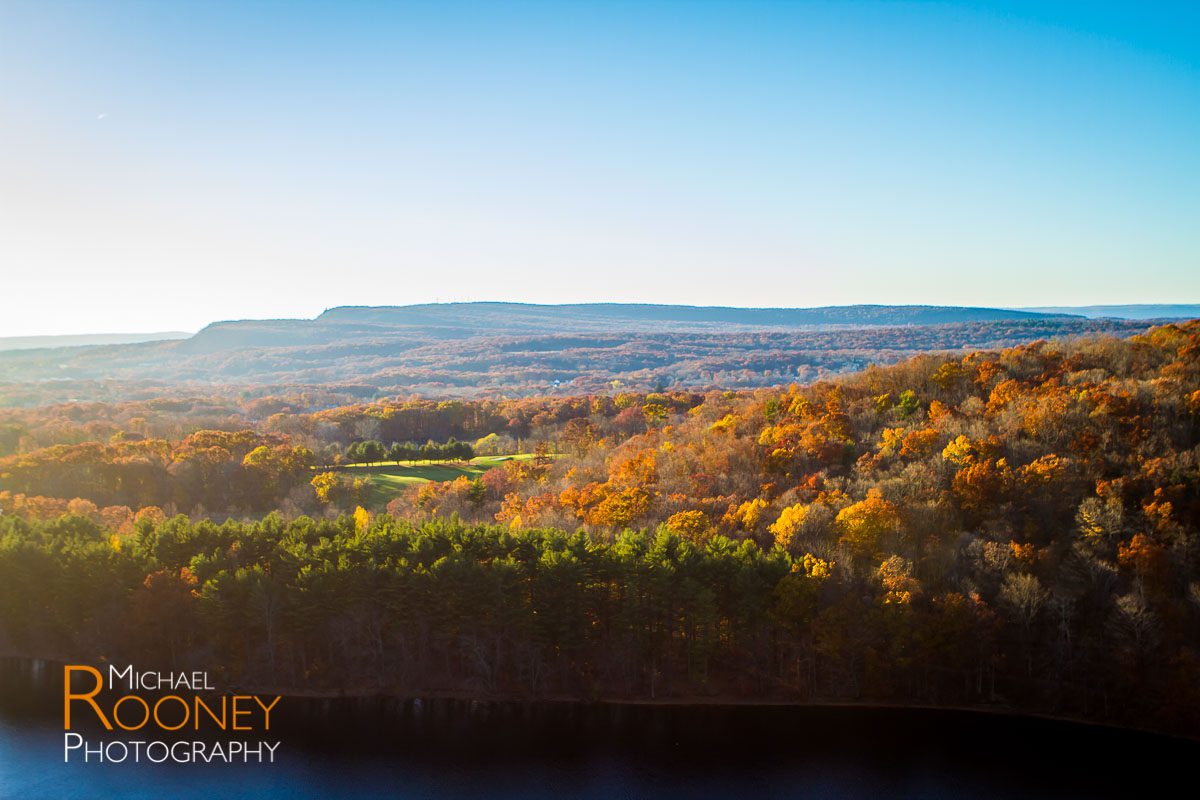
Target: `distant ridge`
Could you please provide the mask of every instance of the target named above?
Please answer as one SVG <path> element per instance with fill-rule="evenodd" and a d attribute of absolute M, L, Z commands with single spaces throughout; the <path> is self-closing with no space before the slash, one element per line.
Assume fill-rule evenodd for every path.
<path fill-rule="evenodd" d="M 14 337 L 0 337 L 0 351 L 51 348 L 129 344 L 154 341 L 186 339 L 193 335 L 189 332 L 170 331 L 166 332 L 59 335 L 49 335 Z"/>
<path fill-rule="evenodd" d="M 1012 309 L 915 305 L 874 305 L 870 304 L 803 308 L 797 307 L 751 308 L 628 303 L 534 304 L 508 302 L 468 302 L 395 306 L 345 306 L 328 309 L 316 318 L 317 322 L 351 322 L 381 324 L 403 324 L 443 322 L 453 319 L 458 322 L 483 316 L 500 323 L 516 318 L 531 320 L 559 319 L 579 324 L 600 320 L 655 323 L 676 322 L 749 326 L 893 325 L 1031 319 L 1064 314 Z"/>
<path fill-rule="evenodd" d="M 910 305 L 902 306 L 865 305 L 806 308 L 750 308 L 608 303 L 543 305 L 511 302 L 467 302 L 390 306 L 344 306 L 328 309 L 314 319 L 237 320 L 212 323 L 180 346 L 183 352 L 202 353 L 244 347 L 280 347 L 339 342 L 390 335 L 415 335 L 448 341 L 480 335 L 525 335 L 575 333 L 681 332 L 714 333 L 845 327 L 922 326 L 961 323 L 1067 319 L 1067 315 L 1007 309 Z"/>
<path fill-rule="evenodd" d="M 113 396 L 138 392 L 138 383 L 269 387 L 324 386 L 364 398 L 410 394 L 444 397 L 495 394 L 589 393 L 665 387 L 710 390 L 811 382 L 877 364 L 891 363 L 917 353 L 996 349 L 1047 338 L 1103 334 L 1126 336 L 1146 330 L 1147 323 L 1017 309 L 907 305 L 867 305 L 808 308 L 746 308 L 604 303 L 567 305 L 479 302 L 394 306 L 333 307 L 315 318 L 216 321 L 187 339 L 85 347 L 59 347 L 0 351 L 0 404 L 30 402 L 30 398 L 95 396 L 97 381 Z M 33 391 L 15 384 L 53 382 Z M 100 337 L 82 337 L 87 345 L 101 342 Z"/>

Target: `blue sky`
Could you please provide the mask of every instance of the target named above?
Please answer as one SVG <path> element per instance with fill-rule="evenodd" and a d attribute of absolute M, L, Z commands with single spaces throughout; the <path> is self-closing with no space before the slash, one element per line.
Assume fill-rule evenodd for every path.
<path fill-rule="evenodd" d="M 0 238 L 1 335 L 197 328 L 219 318 L 315 315 L 328 306 L 484 299 L 563 302 L 606 300 L 756 306 L 892 303 L 1027 305 L 1200 301 L 1200 4 L 672 2 L 517 3 L 9 2 L 0 2 Z"/>

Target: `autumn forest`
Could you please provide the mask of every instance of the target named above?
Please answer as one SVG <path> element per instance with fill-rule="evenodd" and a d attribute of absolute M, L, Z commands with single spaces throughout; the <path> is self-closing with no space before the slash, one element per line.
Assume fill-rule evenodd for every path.
<path fill-rule="evenodd" d="M 43 402 L 0 408 L 0 653 L 38 657 L 129 660 L 175 669 L 218 668 L 224 683 L 316 694 L 658 700 L 898 703 L 1016 710 L 1200 734 L 1200 399 L 1200 321 L 1129 332 L 1044 339 L 1005 348 L 925 355 L 809 383 L 730 390 L 609 390 L 514 398 L 434 399 L 403 395 L 358 402 L 317 386 L 270 393 L 195 386 L 103 402 Z"/>

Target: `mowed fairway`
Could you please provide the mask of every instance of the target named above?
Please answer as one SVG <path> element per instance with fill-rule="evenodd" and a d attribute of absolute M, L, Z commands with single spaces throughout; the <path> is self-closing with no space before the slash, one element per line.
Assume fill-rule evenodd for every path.
<path fill-rule="evenodd" d="M 406 488 L 416 484 L 450 481 L 462 476 L 474 478 L 507 461 L 532 459 L 534 454 L 525 454 L 477 457 L 468 462 L 379 462 L 366 464 L 346 465 L 341 470 L 356 477 L 367 477 L 372 484 L 369 502 L 372 507 L 384 505 Z"/>

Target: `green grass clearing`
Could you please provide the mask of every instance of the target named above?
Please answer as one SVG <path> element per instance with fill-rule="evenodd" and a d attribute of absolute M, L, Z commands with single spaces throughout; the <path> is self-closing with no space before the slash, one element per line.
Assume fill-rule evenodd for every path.
<path fill-rule="evenodd" d="M 509 461 L 525 461 L 535 458 L 532 453 L 477 457 L 468 462 L 428 462 L 420 461 L 386 462 L 346 465 L 329 469 L 346 472 L 357 477 L 367 477 L 372 484 L 369 502 L 372 507 L 382 506 L 395 497 L 403 490 L 416 484 L 451 481 L 461 477 L 476 478 L 488 470 Z M 318 472 L 327 468 L 317 467 Z"/>

